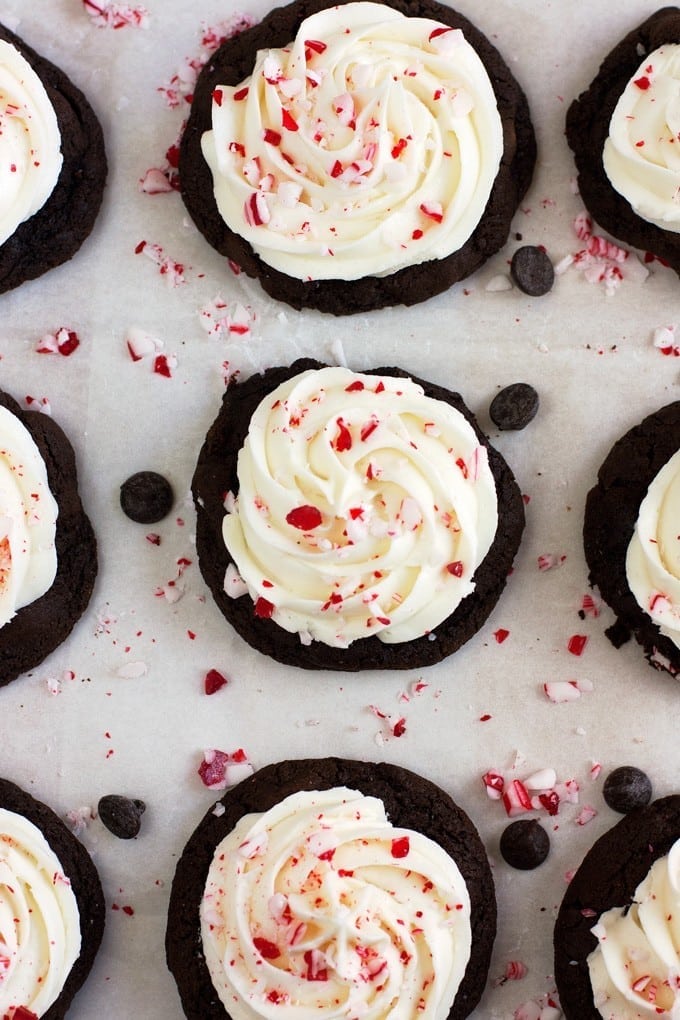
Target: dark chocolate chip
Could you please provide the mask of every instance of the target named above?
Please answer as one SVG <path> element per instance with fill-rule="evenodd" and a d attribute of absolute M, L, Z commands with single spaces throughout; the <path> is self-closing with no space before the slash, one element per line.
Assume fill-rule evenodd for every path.
<path fill-rule="evenodd" d="M 550 847 L 550 841 L 548 833 L 536 819 L 512 821 L 502 833 L 500 841 L 500 852 L 506 862 L 516 869 L 525 870 L 534 869 L 542 863 L 548 855 Z"/>
<path fill-rule="evenodd" d="M 147 807 L 142 800 L 134 799 L 119 795 L 104 795 L 98 802 L 98 812 L 100 819 L 107 829 L 120 839 L 130 839 L 136 837 L 139 833 L 141 825 L 141 817 Z"/>
<path fill-rule="evenodd" d="M 550 291 L 554 283 L 554 269 L 550 259 L 544 249 L 531 245 L 526 245 L 516 250 L 511 260 L 511 276 L 518 288 L 525 293 L 531 296 L 542 296 Z"/>
<path fill-rule="evenodd" d="M 141 471 L 129 477 L 120 487 L 120 501 L 123 511 L 129 518 L 138 523 L 149 524 L 155 523 L 163 519 L 171 510 L 174 499 L 172 487 L 165 477 L 154 471 Z"/>
<path fill-rule="evenodd" d="M 605 780 L 603 788 L 603 794 L 605 801 L 612 810 L 625 814 L 649 803 L 652 796 L 652 784 L 647 774 L 635 766 L 620 766 L 612 771 Z"/>
<path fill-rule="evenodd" d="M 489 412 L 492 421 L 502 430 L 519 430 L 525 427 L 533 419 L 537 412 L 539 404 L 538 392 L 528 383 L 514 383 L 504 388 L 495 396 L 490 405 Z"/>

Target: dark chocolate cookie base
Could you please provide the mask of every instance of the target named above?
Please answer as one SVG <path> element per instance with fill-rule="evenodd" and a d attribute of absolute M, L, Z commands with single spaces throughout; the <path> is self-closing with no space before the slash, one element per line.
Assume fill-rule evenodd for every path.
<path fill-rule="evenodd" d="M 251 417 L 261 400 L 283 381 L 303 371 L 325 367 L 312 359 L 300 359 L 289 367 L 272 368 L 241 383 L 232 383 L 225 393 L 218 417 L 210 428 L 198 460 L 192 488 L 197 514 L 197 547 L 200 569 L 222 614 L 251 646 L 282 663 L 315 670 L 411 669 L 431 665 L 453 653 L 481 628 L 501 595 L 518 548 L 524 525 L 524 503 L 513 474 L 504 459 L 488 444 L 459 394 L 410 376 L 423 387 L 428 396 L 450 403 L 468 419 L 487 448 L 498 495 L 498 527 L 494 542 L 475 575 L 475 589 L 435 630 L 435 634 L 398 644 L 387 644 L 373 636 L 355 641 L 347 648 L 334 648 L 317 641 L 303 647 L 298 635 L 289 633 L 272 621 L 256 617 L 252 600 L 247 594 L 235 599 L 224 592 L 224 578 L 230 558 L 222 538 L 225 492 L 238 492 L 237 457 L 246 436 Z M 369 374 L 408 377 L 403 370 L 394 367 L 373 369 Z"/>
<path fill-rule="evenodd" d="M 602 1020 L 601 1013 L 595 1008 L 586 958 L 598 944 L 591 931 L 601 914 L 613 907 L 621 907 L 630 903 L 637 887 L 644 878 L 655 860 L 667 854 L 673 844 L 680 836 L 680 796 L 675 795 L 658 800 L 627 815 L 597 841 L 586 856 L 567 889 L 558 914 L 554 933 L 555 977 L 565 1020 Z"/>
<path fill-rule="evenodd" d="M 229 229 L 220 216 L 214 198 L 211 172 L 203 157 L 200 144 L 203 133 L 211 127 L 212 90 L 218 85 L 236 85 L 251 74 L 257 49 L 286 46 L 293 39 L 301 22 L 312 14 L 329 6 L 329 0 L 301 0 L 274 10 L 257 25 L 228 40 L 207 63 L 197 82 L 190 115 L 181 144 L 179 167 L 182 197 L 199 231 L 216 250 L 238 264 L 251 277 L 258 278 L 266 293 L 299 309 L 306 307 L 338 315 L 357 313 L 395 304 L 412 305 L 444 291 L 476 270 L 506 243 L 513 216 L 531 181 L 536 155 L 536 143 L 526 97 L 498 51 L 478 29 L 459 13 L 435 0 L 383 0 L 390 6 L 408 16 L 427 17 L 462 30 L 485 65 L 495 91 L 504 134 L 504 155 L 482 220 L 463 247 L 447 257 L 400 270 L 386 277 L 369 277 L 349 282 L 341 280 L 301 281 L 273 269 L 256 255 L 249 243 Z"/>
<path fill-rule="evenodd" d="M 625 566 L 627 549 L 639 514 L 640 505 L 651 483 L 659 471 L 680 446 L 680 400 L 648 416 L 617 441 L 599 470 L 597 483 L 587 496 L 583 531 L 585 556 L 588 564 L 590 583 L 598 587 L 601 595 L 617 616 L 617 622 L 608 636 L 618 648 L 632 635 L 640 643 L 651 665 L 665 669 L 674 674 L 680 671 L 680 651 L 670 639 L 662 634 L 647 614 L 641 609 L 628 585 Z"/>
<path fill-rule="evenodd" d="M 0 807 L 24 816 L 40 829 L 62 865 L 63 872 L 68 878 L 77 901 L 80 918 L 81 942 L 80 954 L 73 966 L 59 997 L 42 1016 L 42 1020 L 63 1020 L 74 997 L 86 979 L 91 969 L 102 939 L 105 922 L 105 902 L 98 873 L 87 850 L 72 834 L 54 811 L 8 780 L 0 779 Z"/>
<path fill-rule="evenodd" d="M 566 122 L 567 140 L 573 152 L 578 173 L 578 185 L 584 204 L 597 223 L 614 237 L 627 244 L 655 255 L 667 262 L 676 272 L 680 273 L 680 234 L 664 230 L 638 216 L 627 201 L 611 185 L 604 169 L 602 155 L 613 111 L 622 93 L 646 55 L 665 43 L 680 43 L 680 8 L 666 7 L 654 13 L 624 38 L 605 59 L 591 85 L 569 107 Z"/>
<path fill-rule="evenodd" d="M 57 573 L 51 588 L 36 601 L 20 609 L 12 619 L 0 629 L 0 687 L 37 666 L 65 640 L 88 605 L 97 573 L 97 550 L 94 532 L 82 505 L 78 490 L 75 456 L 71 444 L 61 429 L 49 416 L 37 411 L 23 411 L 12 397 L 0 390 L 0 404 L 16 415 L 29 431 L 46 463 L 49 487 L 59 506 L 56 533 Z"/>
<path fill-rule="evenodd" d="M 13 235 L 0 246 L 0 294 L 16 287 L 71 259 L 91 232 L 101 205 L 107 169 L 103 135 L 98 119 L 84 95 L 59 68 L 41 56 L 8 29 L 0 24 L 0 38 L 16 47 L 39 76 L 55 109 L 60 130 L 63 165 L 53 192 L 41 209 L 19 226 Z"/>
<path fill-rule="evenodd" d="M 289 795 L 300 790 L 322 790 L 344 785 L 383 800 L 391 824 L 421 832 L 438 843 L 456 862 L 467 884 L 472 907 L 472 952 L 466 971 L 449 1016 L 449 1020 L 464 1020 L 475 1007 L 485 986 L 496 927 L 496 905 L 493 881 L 483 845 L 471 820 L 444 791 L 429 781 L 399 766 L 333 758 L 285 761 L 267 766 L 223 795 L 224 814 L 218 817 L 211 808 L 190 838 L 177 865 L 170 898 L 166 943 L 167 964 L 175 979 L 188 1020 L 223 1020 L 227 1014 L 213 987 L 201 949 L 199 908 L 214 849 L 245 813 L 264 812 Z"/>

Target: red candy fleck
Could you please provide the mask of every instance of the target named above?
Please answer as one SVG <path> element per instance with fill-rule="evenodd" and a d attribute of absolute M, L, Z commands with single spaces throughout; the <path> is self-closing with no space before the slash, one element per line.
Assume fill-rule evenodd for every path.
<path fill-rule="evenodd" d="M 410 850 L 410 842 L 408 836 L 403 836 L 392 840 L 391 847 L 391 856 L 396 859 L 402 859 L 406 857 Z"/>
<path fill-rule="evenodd" d="M 205 674 L 204 687 L 206 695 L 211 695 L 215 693 L 228 683 L 227 679 L 216 669 L 211 669 Z"/>
<path fill-rule="evenodd" d="M 215 103 L 218 107 L 221 107 L 223 99 L 223 91 L 219 88 L 215 88 L 212 93 L 212 98 Z"/>
<path fill-rule="evenodd" d="M 290 511 L 286 516 L 286 520 L 289 525 L 303 531 L 309 531 L 314 529 L 322 523 L 323 518 L 321 512 L 317 507 L 309 505 L 302 505 Z"/>
<path fill-rule="evenodd" d="M 236 101 L 240 101 L 244 100 L 247 96 L 250 89 L 246 86 L 239 90 L 234 93 L 233 98 Z"/>
<path fill-rule="evenodd" d="M 449 573 L 456 577 L 462 577 L 464 569 L 463 561 L 455 561 L 447 564 L 446 569 Z"/>
<path fill-rule="evenodd" d="M 253 937 L 253 945 L 264 959 L 277 959 L 281 954 L 279 947 L 274 943 L 263 937 Z"/>
<path fill-rule="evenodd" d="M 400 717 L 394 724 L 392 730 L 394 737 L 400 737 L 404 735 L 406 731 L 406 721 L 404 717 Z"/>
<path fill-rule="evenodd" d="M 299 125 L 288 110 L 284 108 L 282 111 L 282 126 L 289 131 L 295 132 L 299 130 Z"/>
<path fill-rule="evenodd" d="M 327 48 L 327 44 L 319 40 L 305 40 L 306 57 L 309 61 L 311 55 L 310 51 L 317 54 L 322 54 Z"/>
<path fill-rule="evenodd" d="M 493 635 L 497 643 L 501 644 L 506 640 L 510 633 L 507 629 L 503 628 L 499 628 Z"/>
<path fill-rule="evenodd" d="M 163 354 L 158 354 L 154 360 L 153 367 L 154 372 L 166 378 L 171 378 L 172 374 L 170 364 L 167 355 Z"/>
<path fill-rule="evenodd" d="M 645 91 L 649 89 L 651 85 L 650 79 L 645 75 L 644 75 L 634 80 L 634 83 L 640 90 Z"/>
<path fill-rule="evenodd" d="M 267 619 L 271 618 L 275 608 L 273 604 L 265 598 L 260 596 L 256 601 L 254 607 L 255 615 L 260 618 Z"/>
<path fill-rule="evenodd" d="M 270 128 L 265 128 L 263 138 L 264 136 L 264 141 L 275 146 L 279 146 L 281 142 L 282 138 L 280 133 Z"/>
<path fill-rule="evenodd" d="M 575 656 L 579 656 L 582 654 L 588 639 L 586 635 L 574 634 L 569 638 L 567 646 L 568 651 Z"/>
<path fill-rule="evenodd" d="M 505 809 L 507 813 L 510 817 L 532 809 L 531 799 L 527 790 L 523 783 L 518 780 L 513 780 L 507 787 L 503 793 L 502 798 Z"/>
<path fill-rule="evenodd" d="M 311 949 L 306 951 L 303 956 L 304 961 L 307 966 L 307 970 L 305 974 L 305 978 L 310 981 L 327 981 L 328 977 L 327 968 L 321 965 L 324 958 L 322 953 L 318 950 Z"/>
<path fill-rule="evenodd" d="M 346 387 L 345 390 L 347 392 L 352 392 L 361 391 L 365 389 L 364 383 L 360 380 L 355 380 Z"/>
<path fill-rule="evenodd" d="M 336 423 L 338 427 L 338 432 L 333 442 L 334 449 L 338 452 L 345 452 L 351 449 L 352 445 L 352 439 L 351 434 L 348 428 L 345 424 L 342 418 L 338 418 Z"/>
<path fill-rule="evenodd" d="M 19 1006 L 14 1009 L 12 1016 L 12 1020 L 39 1020 L 38 1015 L 27 1008 L 23 1006 Z"/>
<path fill-rule="evenodd" d="M 540 803 L 547 811 L 549 815 L 553 816 L 558 813 L 560 800 L 558 794 L 554 789 L 545 793 L 539 794 L 538 799 Z"/>

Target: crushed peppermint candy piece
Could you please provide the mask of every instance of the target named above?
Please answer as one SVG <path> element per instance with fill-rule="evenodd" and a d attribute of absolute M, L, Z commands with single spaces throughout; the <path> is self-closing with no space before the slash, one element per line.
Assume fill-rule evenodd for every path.
<path fill-rule="evenodd" d="M 162 341 L 139 327 L 132 326 L 127 331 L 125 337 L 125 343 L 131 359 L 136 362 L 157 354 L 162 351 L 164 345 Z"/>
<path fill-rule="evenodd" d="M 60 327 L 52 334 L 48 333 L 41 337 L 37 344 L 35 349 L 37 353 L 57 353 L 63 356 L 69 356 L 77 349 L 80 344 L 79 336 L 76 332 L 65 327 Z"/>
<path fill-rule="evenodd" d="M 249 761 L 245 752 L 242 748 L 230 753 L 215 749 L 204 750 L 203 760 L 197 771 L 204 785 L 210 789 L 216 790 L 225 789 L 234 785 L 254 772 L 254 768 Z"/>
<path fill-rule="evenodd" d="M 567 645 L 567 650 L 572 654 L 576 656 L 581 656 L 584 650 L 588 640 L 587 635 L 575 634 L 569 637 Z"/>
<path fill-rule="evenodd" d="M 555 274 L 560 275 L 566 272 L 572 266 L 581 271 L 586 282 L 603 284 L 607 295 L 612 296 L 625 279 L 643 282 L 649 274 L 648 270 L 633 252 L 600 235 L 594 234 L 592 221 L 586 213 L 581 213 L 574 220 L 574 229 L 578 240 L 582 242 L 582 247 L 575 252 L 566 256 L 555 267 Z"/>
<path fill-rule="evenodd" d="M 164 170 L 157 167 L 152 167 L 147 170 L 139 182 L 139 187 L 141 192 L 152 195 L 167 193 L 171 193 L 176 189 L 171 180 L 169 170 Z"/>
<path fill-rule="evenodd" d="M 163 248 L 159 245 L 142 240 L 135 246 L 134 254 L 143 254 L 158 266 L 159 272 L 171 287 L 178 287 L 186 282 L 185 267 L 182 263 L 177 262 L 165 254 Z"/>
<path fill-rule="evenodd" d="M 560 566 L 566 561 L 566 555 L 563 554 L 559 555 L 551 553 L 539 555 L 537 562 L 538 562 L 538 568 L 541 572 L 545 572 Z"/>
<path fill-rule="evenodd" d="M 206 674 L 204 680 L 204 688 L 206 695 L 212 695 L 228 684 L 228 679 L 219 671 L 211 667 Z"/>
<path fill-rule="evenodd" d="M 31 395 L 26 395 L 24 398 L 24 403 L 27 409 L 42 412 L 49 416 L 52 414 L 51 403 L 47 397 L 35 397 Z"/>
<path fill-rule="evenodd" d="M 566 681 L 550 681 L 543 684 L 543 689 L 546 696 L 551 702 L 558 704 L 576 700 L 580 698 L 582 693 L 590 693 L 593 689 L 592 681 L 586 680 L 570 680 Z"/>
<path fill-rule="evenodd" d="M 585 804 L 584 806 L 578 815 L 575 820 L 577 825 L 583 826 L 589 823 L 592 819 L 596 817 L 598 812 L 592 807 Z"/>
<path fill-rule="evenodd" d="M 653 346 L 666 356 L 680 356 L 680 343 L 676 342 L 675 331 L 675 325 L 658 327 L 653 331 Z"/>
<path fill-rule="evenodd" d="M 118 29 L 129 26 L 145 29 L 149 27 L 149 13 L 147 9 L 140 5 L 135 6 L 113 2 L 109 0 L 82 0 L 85 11 L 90 17 L 92 22 L 96 27 Z"/>
<path fill-rule="evenodd" d="M 65 819 L 72 833 L 77 837 L 81 836 L 89 824 L 95 817 L 95 813 L 91 806 L 83 806 L 70 810 L 66 814 Z"/>

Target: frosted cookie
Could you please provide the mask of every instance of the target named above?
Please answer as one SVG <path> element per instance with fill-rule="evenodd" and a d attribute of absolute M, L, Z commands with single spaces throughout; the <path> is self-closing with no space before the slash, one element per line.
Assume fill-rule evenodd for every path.
<path fill-rule="evenodd" d="M 79 496 L 74 451 L 65 434 L 51 417 L 36 411 L 23 411 L 9 395 L 0 391 L 0 686 L 38 665 L 64 641 L 88 605 L 97 572 L 97 553 L 95 536 Z"/>
<path fill-rule="evenodd" d="M 596 585 L 617 616 L 617 622 L 607 633 L 618 647 L 632 635 L 642 646 L 651 665 L 675 674 L 680 670 L 680 539 L 678 525 L 680 518 L 680 404 L 679 400 L 650 415 L 624 435 L 613 447 L 599 471 L 597 485 L 588 493 L 584 523 L 584 545 L 591 584 Z"/>
<path fill-rule="evenodd" d="M 567 888 L 555 926 L 555 976 L 565 1020 L 636 1020 L 676 1016 L 680 1003 L 677 975 L 680 968 L 677 929 L 680 907 L 680 796 L 669 796 L 629 813 L 593 845 Z"/>
<path fill-rule="evenodd" d="M 513 214 L 529 185 L 535 160 L 535 141 L 525 96 L 497 50 L 466 18 L 435 0 L 327 4 L 327 0 L 300 0 L 272 11 L 261 23 L 228 40 L 208 62 L 198 81 L 182 142 L 179 167 L 182 195 L 191 216 L 210 244 L 260 282 L 269 295 L 294 305 L 343 315 L 399 303 L 412 305 L 442 291 L 474 271 L 506 242 Z"/>
<path fill-rule="evenodd" d="M 461 1020 L 472 1012 L 484 989 L 496 927 L 495 893 L 485 850 L 470 819 L 445 792 L 427 780 L 398 766 L 330 758 L 281 762 L 262 769 L 225 793 L 217 810 L 211 808 L 189 840 L 177 866 L 170 898 L 166 943 L 167 963 L 176 981 L 186 1016 L 192 1020 L 210 1020 L 307 1015 L 343 1017 L 399 1015 Z"/>
<path fill-rule="evenodd" d="M 0 779 L 0 1008 L 0 1016 L 60 1020 L 66 1015 L 73 998 L 88 976 L 102 939 L 105 920 L 104 898 L 97 872 L 87 851 L 52 810 L 7 780 Z"/>
<path fill-rule="evenodd" d="M 483 437 L 459 395 L 390 367 L 362 373 L 303 360 L 230 385 L 200 453 L 192 487 L 197 513 L 197 548 L 201 570 L 222 613 L 248 643 L 281 662 L 310 669 L 407 669 L 432 664 L 455 651 L 483 625 L 505 586 L 524 526 L 523 500 L 508 465 Z"/>
<path fill-rule="evenodd" d="M 680 208 L 676 199 L 680 186 L 680 163 L 676 154 L 679 142 L 675 108 L 680 80 L 680 8 L 666 7 L 653 14 L 623 38 L 605 59 L 592 83 L 569 108 L 566 125 L 568 142 L 574 153 L 577 168 L 580 193 L 587 208 L 597 222 L 619 240 L 660 257 L 680 273 Z"/>
<path fill-rule="evenodd" d="M 107 169 L 102 131 L 96 116 L 86 98 L 61 70 L 39 55 L 18 37 L 0 24 L 0 294 L 69 260 L 90 234 L 101 204 Z"/>

